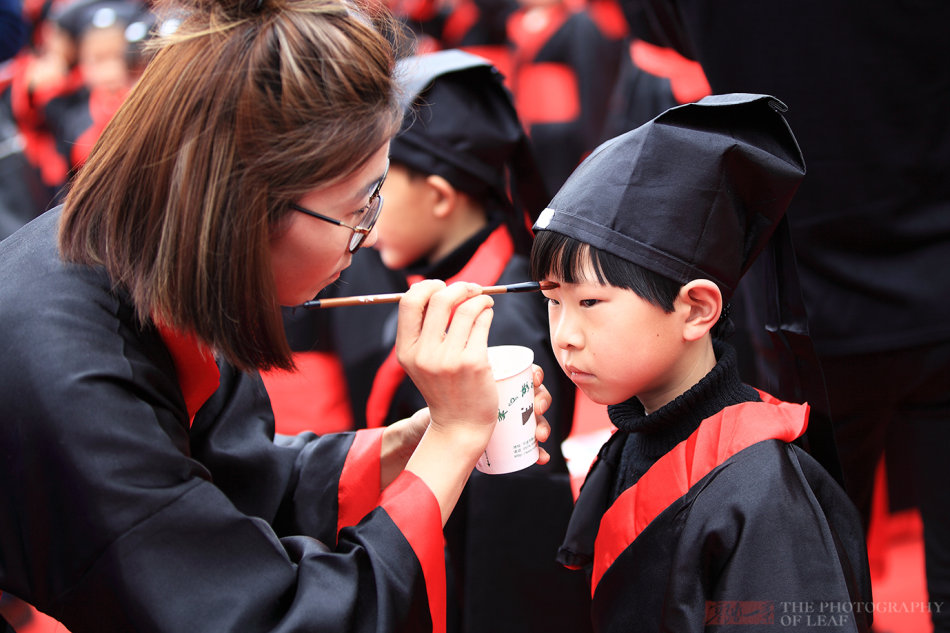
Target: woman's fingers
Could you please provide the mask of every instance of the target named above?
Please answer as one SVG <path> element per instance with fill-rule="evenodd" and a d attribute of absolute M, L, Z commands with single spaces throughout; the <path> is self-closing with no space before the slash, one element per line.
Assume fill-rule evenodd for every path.
<path fill-rule="evenodd" d="M 400 302 L 399 327 L 397 334 L 397 357 L 427 402 L 435 425 L 455 422 L 482 424 L 493 423 L 495 411 L 494 383 L 487 357 L 487 339 L 491 322 L 493 301 L 490 296 L 481 295 L 481 287 L 475 284 L 459 283 L 446 287 L 440 282 L 422 282 L 413 286 Z"/>
<path fill-rule="evenodd" d="M 444 282 L 437 280 L 425 280 L 412 285 L 400 300 L 398 310 L 398 324 L 396 344 L 397 348 L 404 348 L 414 346 L 421 335 L 422 328 L 428 305 L 432 295 L 446 287 Z"/>
<path fill-rule="evenodd" d="M 551 427 L 544 416 L 536 413 L 535 415 L 537 424 L 535 435 L 536 440 L 539 445 L 539 457 L 536 463 L 544 465 L 550 461 L 550 454 L 540 444 L 548 439 L 551 433 Z"/>
<path fill-rule="evenodd" d="M 477 294 L 482 290 L 476 285 L 476 293 L 455 306 L 450 321 L 445 331 L 445 342 L 454 348 L 466 350 L 472 350 L 480 355 L 487 347 L 487 341 L 492 312 L 493 300 L 490 296 Z"/>
<path fill-rule="evenodd" d="M 534 406 L 536 414 L 540 415 L 546 412 L 551 406 L 553 398 L 543 383 L 544 371 L 539 365 L 533 365 L 533 376 L 535 392 Z"/>

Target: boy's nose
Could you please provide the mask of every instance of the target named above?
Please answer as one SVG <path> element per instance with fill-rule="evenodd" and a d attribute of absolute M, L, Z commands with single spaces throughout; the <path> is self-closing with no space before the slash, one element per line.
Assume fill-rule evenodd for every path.
<path fill-rule="evenodd" d="M 581 328 L 577 327 L 577 322 L 562 314 L 556 321 L 551 323 L 551 337 L 554 348 L 561 349 L 579 348 L 583 346 L 583 334 Z"/>

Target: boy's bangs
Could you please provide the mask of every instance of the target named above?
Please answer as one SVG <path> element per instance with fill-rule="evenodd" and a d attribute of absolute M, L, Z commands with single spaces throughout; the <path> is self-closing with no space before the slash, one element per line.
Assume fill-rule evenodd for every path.
<path fill-rule="evenodd" d="M 643 267 L 601 250 L 574 238 L 551 230 L 541 230 L 536 233 L 531 256 L 531 273 L 534 280 L 550 278 L 566 283 L 580 283 L 591 282 L 630 290 L 644 299 L 668 312 L 672 311 L 674 301 L 682 284 Z"/>
<path fill-rule="evenodd" d="M 531 273 L 533 279 L 538 280 L 551 277 L 567 283 L 578 283 L 595 280 L 590 278 L 592 270 L 598 283 L 607 284 L 598 253 L 590 245 L 556 232 L 548 231 L 538 231 L 535 237 L 531 255 Z"/>

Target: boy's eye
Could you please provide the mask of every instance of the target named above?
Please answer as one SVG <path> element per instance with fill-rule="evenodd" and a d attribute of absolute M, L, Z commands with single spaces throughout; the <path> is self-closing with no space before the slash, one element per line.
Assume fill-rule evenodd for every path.
<path fill-rule="evenodd" d="M 580 301 L 580 305 L 583 307 L 592 307 L 597 304 L 601 300 L 593 299 L 585 299 Z"/>
<path fill-rule="evenodd" d="M 559 305 L 558 301 L 552 298 L 544 296 L 544 300 L 550 305 Z"/>

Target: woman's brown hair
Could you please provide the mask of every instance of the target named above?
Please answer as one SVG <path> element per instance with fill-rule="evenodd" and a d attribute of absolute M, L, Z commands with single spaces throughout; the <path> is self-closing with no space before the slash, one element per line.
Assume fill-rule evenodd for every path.
<path fill-rule="evenodd" d="M 186 18 L 169 41 L 160 48 L 98 142 L 67 194 L 59 236 L 61 254 L 67 261 L 104 266 L 116 286 L 129 292 L 141 320 L 158 319 L 177 329 L 190 332 L 241 369 L 293 366 L 276 298 L 268 243 L 294 201 L 312 189 L 339 181 L 362 166 L 397 131 L 401 116 L 393 77 L 393 45 L 378 27 L 387 16 L 369 16 L 347 0 L 194 0 Z"/>

